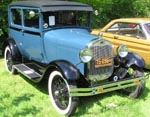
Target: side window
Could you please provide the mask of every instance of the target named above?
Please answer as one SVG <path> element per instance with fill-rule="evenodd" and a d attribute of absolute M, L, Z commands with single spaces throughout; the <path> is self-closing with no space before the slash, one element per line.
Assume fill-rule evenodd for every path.
<path fill-rule="evenodd" d="M 24 16 L 24 26 L 27 27 L 35 28 L 39 28 L 39 11 L 34 9 L 25 9 L 23 10 Z"/>
<path fill-rule="evenodd" d="M 107 29 L 107 32 L 114 34 L 118 34 L 119 30 L 120 30 L 119 25 L 119 23 L 116 23 L 114 24 L 110 27 Z"/>
<path fill-rule="evenodd" d="M 19 9 L 11 9 L 12 17 L 12 23 L 17 25 L 21 25 L 21 9 L 17 8 Z"/>
<path fill-rule="evenodd" d="M 117 23 L 113 25 L 106 31 L 113 34 L 116 34 L 125 36 L 132 37 L 140 39 L 145 39 L 144 33 L 143 33 L 140 25 L 135 23 Z"/>
<path fill-rule="evenodd" d="M 136 25 L 135 30 L 136 30 L 134 34 L 133 33 L 133 37 L 135 37 L 139 39 L 146 39 L 146 38 L 144 34 L 141 26 L 140 25 Z"/>

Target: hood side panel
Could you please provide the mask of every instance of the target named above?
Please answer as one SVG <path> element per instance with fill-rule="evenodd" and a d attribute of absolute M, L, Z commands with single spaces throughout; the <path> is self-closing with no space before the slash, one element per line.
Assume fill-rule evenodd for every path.
<path fill-rule="evenodd" d="M 54 60 L 64 60 L 68 61 L 73 64 L 76 65 L 81 62 L 80 61 L 79 54 L 81 50 L 87 46 L 93 39 L 98 38 L 95 36 L 90 34 L 87 30 L 79 29 L 59 29 L 55 30 L 51 30 L 45 33 L 44 35 L 44 39 L 43 44 L 44 42 L 44 47 L 47 63 L 48 63 Z M 80 69 L 82 69 L 82 74 L 84 69 L 83 66 L 84 65 L 80 65 Z"/>

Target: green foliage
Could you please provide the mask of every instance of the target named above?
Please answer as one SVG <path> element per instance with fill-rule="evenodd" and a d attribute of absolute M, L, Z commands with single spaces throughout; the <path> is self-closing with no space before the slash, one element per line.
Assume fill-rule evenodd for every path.
<path fill-rule="evenodd" d="M 18 1 L 16 0 L 1 0 L 0 3 L 1 4 L 0 7 L 0 37 L 6 34 L 8 29 L 8 19 L 7 21 L 8 17 L 8 12 L 7 14 L 8 8 L 8 4 L 9 4 L 14 1 Z"/>
<path fill-rule="evenodd" d="M 97 10 L 99 14 L 96 16 L 97 15 L 93 15 L 93 20 L 92 24 L 93 28 L 96 28 L 101 27 L 105 25 L 110 21 L 114 19 L 120 18 L 139 17 L 149 17 L 150 15 L 150 0 L 73 0 L 71 1 L 76 1 L 89 4 L 89 5 L 93 6 L 94 10 Z"/>
<path fill-rule="evenodd" d="M 150 17 L 150 0 L 137 0 L 135 1 L 133 6 L 136 12 L 135 13 L 136 16 L 139 17 Z"/>
<path fill-rule="evenodd" d="M 3 32 L 1 28 L 0 31 L 0 36 L 3 35 Z"/>
<path fill-rule="evenodd" d="M 6 32 L 7 30 L 7 6 L 9 2 L 10 4 L 11 0 L 4 0 L 6 1 L 1 1 L 0 5 L 1 3 L 0 8 L 0 25 L 3 27 L 0 27 L 2 29 L 1 32 L 3 31 Z"/>

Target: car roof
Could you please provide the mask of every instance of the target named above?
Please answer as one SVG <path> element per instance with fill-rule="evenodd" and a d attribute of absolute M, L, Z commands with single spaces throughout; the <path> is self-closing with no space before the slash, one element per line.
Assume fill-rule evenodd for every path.
<path fill-rule="evenodd" d="M 44 12 L 48 11 L 52 11 L 67 10 L 71 10 L 86 11 L 93 11 L 93 8 L 90 6 L 89 5 L 77 2 L 66 1 L 60 0 L 32 0 L 28 1 L 28 0 L 26 1 L 20 1 L 14 2 L 9 5 L 9 7 L 16 6 L 27 7 L 40 8 L 42 12 L 43 11 Z"/>
<path fill-rule="evenodd" d="M 141 23 L 150 22 L 150 18 L 119 18 L 121 19 L 116 19 L 112 21 L 115 22 L 124 22 L 137 23 Z"/>
<path fill-rule="evenodd" d="M 115 19 L 111 21 L 102 28 L 101 27 L 101 31 L 105 31 L 106 30 L 115 23 L 119 22 L 128 23 L 135 23 L 139 24 L 146 23 L 150 23 L 150 18 L 122 18 L 118 19 Z"/>

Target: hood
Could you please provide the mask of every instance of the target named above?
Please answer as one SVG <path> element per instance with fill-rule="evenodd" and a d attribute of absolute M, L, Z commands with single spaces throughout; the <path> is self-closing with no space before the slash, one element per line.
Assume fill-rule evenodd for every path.
<path fill-rule="evenodd" d="M 50 41 L 54 42 L 59 45 L 64 46 L 64 45 L 69 47 L 70 46 L 72 48 L 82 49 L 89 43 L 91 42 L 89 41 L 96 39 L 97 37 L 89 33 L 87 30 L 83 29 L 72 29 L 66 28 L 68 29 L 59 29 L 51 30 L 47 32 L 46 32 L 44 36 L 45 36 L 44 39 L 48 40 L 52 40 Z"/>

